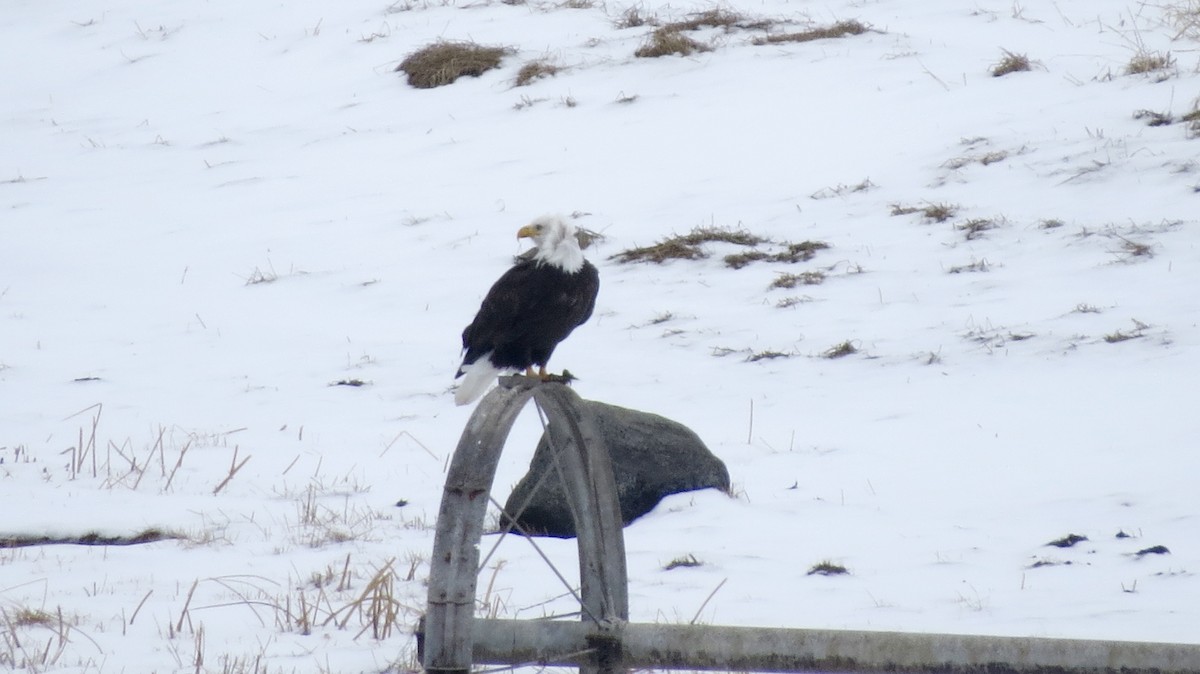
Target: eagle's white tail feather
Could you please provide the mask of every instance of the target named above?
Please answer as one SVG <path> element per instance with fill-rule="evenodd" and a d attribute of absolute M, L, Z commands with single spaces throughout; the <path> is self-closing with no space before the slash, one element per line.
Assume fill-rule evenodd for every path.
<path fill-rule="evenodd" d="M 482 396 L 502 371 L 491 363 L 487 354 L 471 364 L 465 365 L 461 368 L 464 373 L 462 382 L 455 393 L 455 401 L 457 405 L 462 406 L 473 402 Z"/>

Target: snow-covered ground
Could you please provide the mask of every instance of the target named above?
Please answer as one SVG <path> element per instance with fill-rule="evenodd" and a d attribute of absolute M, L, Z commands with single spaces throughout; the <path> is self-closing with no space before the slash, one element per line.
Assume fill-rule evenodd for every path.
<path fill-rule="evenodd" d="M 158 529 L 184 538 L 134 546 L 48 545 L 0 549 L 0 670 L 70 672 L 376 672 L 410 668 L 445 466 L 471 410 L 451 402 L 459 333 L 519 246 L 514 231 L 542 212 L 565 212 L 607 238 L 587 251 L 603 278 L 596 315 L 557 350 L 551 369 L 570 368 L 584 397 L 662 414 L 690 425 L 730 467 L 736 498 L 709 491 L 675 496 L 626 530 L 633 620 L 1200 642 L 1200 460 L 1194 376 L 1200 371 L 1200 139 L 1186 120 L 1200 93 L 1195 1 L 1061 0 L 1057 3 L 768 0 L 735 10 L 786 33 L 855 18 L 872 29 L 861 36 L 756 46 L 763 29 L 703 29 L 690 35 L 713 49 L 686 57 L 634 58 L 653 26 L 618 27 L 630 6 L 612 3 L 395 2 L 177 3 L 113 0 L 98 5 L 9 1 L 0 23 L 0 538 L 118 536 Z M 525 540 L 507 537 L 482 574 L 481 612 L 520 618 L 571 609 L 564 590 Z M 700 227 L 741 229 L 780 242 L 826 242 L 809 262 L 724 265 L 738 245 L 709 244 L 707 259 L 621 265 L 610 256 Z M 513 47 L 500 69 L 438 89 L 414 90 L 394 68 L 407 54 L 439 38 Z M 531 414 L 521 420 L 500 467 L 498 500 L 523 472 L 540 429 Z M 644 1 L 638 12 L 668 23 L 715 4 Z M 541 57 L 563 68 L 557 75 L 515 88 L 517 69 Z M 395 630 L 376 634 L 364 595 L 395 609 Z M 562 572 L 575 574 L 573 541 L 540 542 Z M 1031 71 L 992 77 L 1005 51 L 1029 56 Z M 823 273 L 821 284 L 771 288 L 781 274 Z M 1169 61 L 1147 74 L 1126 73 L 1135 56 Z M 943 222 L 904 210 L 956 206 Z M 807 575 L 821 561 L 846 567 L 848 575 Z M 1046 545 L 1070 534 L 1088 537 L 1068 549 Z M 690 554 L 701 566 L 663 569 Z M 1152 127 L 1146 110 L 1177 121 Z M 855 354 L 823 357 L 847 341 Z"/>

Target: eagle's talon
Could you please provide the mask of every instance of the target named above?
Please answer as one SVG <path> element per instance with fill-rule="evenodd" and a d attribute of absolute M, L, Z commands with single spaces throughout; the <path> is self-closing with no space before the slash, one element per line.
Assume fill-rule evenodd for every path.
<path fill-rule="evenodd" d="M 569 384 L 578 379 L 569 370 L 565 370 L 560 374 L 546 372 L 544 368 L 540 368 L 539 371 L 534 371 L 531 367 L 518 376 L 540 382 Z"/>
<path fill-rule="evenodd" d="M 569 384 L 577 379 L 577 378 L 567 370 L 564 369 L 562 373 L 560 374 L 547 373 L 542 379 L 542 381 L 556 383 Z"/>

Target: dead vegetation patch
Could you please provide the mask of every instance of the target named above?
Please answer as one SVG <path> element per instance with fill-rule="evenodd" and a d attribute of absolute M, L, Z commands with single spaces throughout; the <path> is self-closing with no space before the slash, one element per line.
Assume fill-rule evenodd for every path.
<path fill-rule="evenodd" d="M 1017 72 L 1023 72 L 1031 70 L 1032 65 L 1027 55 L 1014 53 L 1007 50 L 1002 50 L 1003 55 L 999 62 L 992 67 L 990 72 L 993 77 L 1000 77 Z"/>
<path fill-rule="evenodd" d="M 801 304 L 813 302 L 813 298 L 808 296 L 792 296 L 781 299 L 775 303 L 776 308 L 789 308 Z"/>
<path fill-rule="evenodd" d="M 785 273 L 780 275 L 771 283 L 770 288 L 791 289 L 799 286 L 820 285 L 825 281 L 826 275 L 820 271 L 807 271 L 797 274 Z"/>
<path fill-rule="evenodd" d="M 986 166 L 1006 160 L 1009 156 L 1009 152 L 1002 150 L 998 150 L 978 155 L 968 155 L 951 159 L 946 162 L 942 165 L 952 170 L 957 170 L 973 164 L 977 164 Z"/>
<path fill-rule="evenodd" d="M 1138 258 L 1143 257 L 1148 258 L 1153 257 L 1153 247 L 1149 244 L 1134 241 L 1127 239 L 1122 239 L 1121 247 L 1121 251 L 1126 258 Z"/>
<path fill-rule="evenodd" d="M 858 353 L 859 350 L 849 339 L 828 349 L 821 354 L 823 358 L 830 359 L 837 359 Z"/>
<path fill-rule="evenodd" d="M 692 14 L 686 19 L 669 23 L 663 26 L 664 29 L 679 31 L 695 31 L 707 28 L 719 28 L 730 29 L 736 27 L 742 27 L 741 24 L 746 20 L 744 16 L 730 10 L 722 8 L 716 8 Z"/>
<path fill-rule="evenodd" d="M 895 216 L 919 213 L 923 219 L 933 222 L 941 223 L 954 217 L 961 208 L 957 205 L 945 203 L 937 203 L 935 204 L 927 204 L 923 206 L 906 206 L 899 204 L 893 204 L 891 207 L 891 215 Z"/>
<path fill-rule="evenodd" d="M 697 559 L 694 555 L 689 553 L 687 555 L 673 559 L 663 567 L 664 572 L 680 568 L 695 568 L 703 565 L 703 562 Z"/>
<path fill-rule="evenodd" d="M 1133 119 L 1145 122 L 1147 126 L 1154 127 L 1170 125 L 1175 121 L 1170 114 L 1144 109 L 1133 112 Z"/>
<path fill-rule="evenodd" d="M 650 262 L 661 263 L 670 259 L 704 259 L 709 255 L 700 247 L 704 244 L 717 242 L 746 246 L 755 246 L 767 241 L 764 238 L 744 230 L 713 227 L 700 227 L 687 234 L 670 237 L 650 246 L 628 249 L 610 257 L 622 263 L 639 262 Z"/>
<path fill-rule="evenodd" d="M 125 536 L 117 535 L 104 535 L 94 531 L 76 536 L 16 535 L 0 537 L 0 549 L 48 545 L 118 546 L 138 545 L 168 540 L 177 540 L 185 538 L 180 534 L 153 528 L 134 534 Z"/>
<path fill-rule="evenodd" d="M 985 218 L 974 218 L 955 225 L 955 229 L 959 231 L 964 232 L 966 240 L 971 241 L 982 237 L 985 232 L 996 228 L 997 224 L 994 220 Z"/>
<path fill-rule="evenodd" d="M 1187 136 L 1190 139 L 1200 136 L 1200 109 L 1196 109 L 1182 115 L 1177 119 L 1169 113 L 1140 108 L 1133 113 L 1133 119 L 1144 122 L 1148 126 L 1153 127 L 1166 126 L 1178 123 L 1184 124 Z"/>
<path fill-rule="evenodd" d="M 704 45 L 676 30 L 665 26 L 657 29 L 652 32 L 645 43 L 634 52 L 635 57 L 644 58 L 654 58 L 676 54 L 683 56 L 687 56 L 697 52 L 711 51 L 710 47 Z"/>
<path fill-rule="evenodd" d="M 1038 558 L 1026 568 L 1035 569 L 1063 565 L 1072 565 L 1073 561 L 1065 561 L 1049 558 Z"/>
<path fill-rule="evenodd" d="M 1176 62 L 1169 52 L 1165 53 L 1139 50 L 1126 65 L 1125 70 L 1126 75 L 1152 75 L 1156 81 L 1162 81 L 1168 78 Z"/>
<path fill-rule="evenodd" d="M 1195 40 L 1200 40 L 1200 0 L 1183 0 L 1178 2 L 1170 2 L 1163 8 L 1168 21 L 1176 31 L 1173 37 L 1174 41 L 1183 38 Z"/>
<path fill-rule="evenodd" d="M 1135 554 L 1138 558 L 1151 554 L 1161 555 L 1164 554 L 1170 554 L 1170 550 L 1166 546 L 1160 545 L 1156 545 L 1138 550 Z"/>
<path fill-rule="evenodd" d="M 850 574 L 849 570 L 843 565 L 835 563 L 831 561 L 825 560 L 811 566 L 806 575 L 816 575 L 829 576 Z"/>
<path fill-rule="evenodd" d="M 514 81 L 514 86 L 526 86 L 539 79 L 556 75 L 561 69 L 560 67 L 551 63 L 546 59 L 538 59 L 524 64 L 518 71 L 517 75 Z"/>
<path fill-rule="evenodd" d="M 819 190 L 810 195 L 810 199 L 819 200 L 842 196 L 849 193 L 865 192 L 878 187 L 868 178 L 856 184 L 852 185 L 839 184 L 831 187 L 826 187 Z"/>
<path fill-rule="evenodd" d="M 619 28 L 634 27 L 648 24 L 658 26 L 648 37 L 646 42 L 634 52 L 637 57 L 657 57 L 675 54 L 686 56 L 698 52 L 710 51 L 712 48 L 684 34 L 705 29 L 721 29 L 725 31 L 731 31 L 735 29 L 750 30 L 765 30 L 774 25 L 774 21 L 767 19 L 751 19 L 742 14 L 723 8 L 716 8 L 688 15 L 687 18 L 659 25 L 655 17 L 643 17 L 637 9 L 627 10 L 617 22 Z"/>
<path fill-rule="evenodd" d="M 772 253 L 757 249 L 744 252 L 727 255 L 724 259 L 725 264 L 734 269 L 739 269 L 757 261 L 763 261 L 789 263 L 796 263 L 810 260 L 815 256 L 817 251 L 830 248 L 829 244 L 818 241 L 805 241 L 797 243 L 786 242 L 782 244 L 782 250 Z"/>
<path fill-rule="evenodd" d="M 356 378 L 350 379 L 342 379 L 331 383 L 330 386 L 341 386 L 354 388 L 367 386 L 370 383 Z"/>
<path fill-rule="evenodd" d="M 1104 341 L 1111 344 L 1115 343 L 1119 343 L 1143 337 L 1150 326 L 1136 319 L 1131 319 L 1134 325 L 1134 329 L 1124 330 L 1118 330 L 1104 336 Z"/>
<path fill-rule="evenodd" d="M 440 41 L 419 49 L 406 57 L 394 71 L 406 73 L 408 83 L 415 88 L 433 88 L 449 84 L 464 76 L 477 77 L 488 71 L 499 67 L 504 56 L 514 52 L 510 47 L 486 46 L 466 41 Z"/>
<path fill-rule="evenodd" d="M 1193 138 L 1200 137 L 1200 107 L 1180 117 L 1180 121 L 1187 124 L 1187 132 L 1189 138 Z"/>
<path fill-rule="evenodd" d="M 773 256 L 763 251 L 757 249 L 740 253 L 732 254 L 725 256 L 724 261 L 726 265 L 734 269 L 739 269 L 748 265 L 752 262 L 766 260 Z"/>
<path fill-rule="evenodd" d="M 602 241 L 606 238 L 602 233 L 576 226 L 576 237 L 581 249 L 587 250 L 593 243 Z"/>
<path fill-rule="evenodd" d="M 1143 335 L 1137 333 L 1118 330 L 1119 331 L 1105 335 L 1104 339 L 1106 343 L 1118 343 L 1139 338 Z"/>
<path fill-rule="evenodd" d="M 847 20 L 838 22 L 829 26 L 809 29 L 803 31 L 774 34 L 754 39 L 752 44 L 759 45 L 765 45 L 785 43 L 800 43 L 818 40 L 841 38 L 852 35 L 859 35 L 868 31 L 869 27 L 856 20 Z"/>
<path fill-rule="evenodd" d="M 1061 548 L 1069 548 L 1081 542 L 1084 542 L 1090 540 L 1085 536 L 1071 533 L 1067 535 L 1049 542 L 1045 545 Z"/>
<path fill-rule="evenodd" d="M 1113 228 L 1103 234 L 1107 237 L 1118 240 L 1118 249 L 1112 252 L 1118 257 L 1118 262 L 1131 263 L 1154 257 L 1154 250 L 1152 244 L 1134 240 L 1117 229 Z M 1128 234 L 1132 236 L 1140 235 L 1144 236 L 1145 230 L 1135 226 L 1129 229 Z"/>
<path fill-rule="evenodd" d="M 976 272 L 986 272 L 990 270 L 991 265 L 985 258 L 962 265 L 952 266 L 947 270 L 949 274 L 954 274 Z"/>
<path fill-rule="evenodd" d="M 648 25 L 653 26 L 660 25 L 655 15 L 644 15 L 639 7 L 633 6 L 626 9 L 614 23 L 618 29 L 624 29 L 640 27 Z"/>
<path fill-rule="evenodd" d="M 782 358 L 790 358 L 793 354 L 772 350 L 765 350 L 760 352 L 754 352 L 746 358 L 746 362 L 758 362 L 764 360 L 770 360 Z"/>

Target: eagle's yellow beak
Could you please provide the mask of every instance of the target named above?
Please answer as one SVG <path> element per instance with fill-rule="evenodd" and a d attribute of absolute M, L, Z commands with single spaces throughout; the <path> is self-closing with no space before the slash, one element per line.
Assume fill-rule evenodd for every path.
<path fill-rule="evenodd" d="M 517 235 L 517 239 L 524 238 L 535 238 L 537 231 L 535 226 L 531 225 L 527 225 L 518 230 Z"/>

